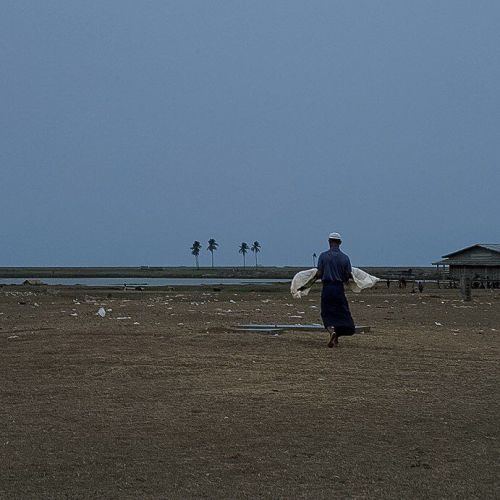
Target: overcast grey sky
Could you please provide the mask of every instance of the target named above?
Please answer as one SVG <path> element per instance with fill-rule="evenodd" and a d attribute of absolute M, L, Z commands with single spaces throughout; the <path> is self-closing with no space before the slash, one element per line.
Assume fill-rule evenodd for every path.
<path fill-rule="evenodd" d="M 263 265 L 310 265 L 312 252 L 324 249 L 328 232 L 339 231 L 354 265 L 425 265 L 449 251 L 478 242 L 500 242 L 500 28 L 500 1 L 385 0 L 381 1 L 212 0 L 92 0 L 3 0 L 0 19 L 0 265 L 192 265 L 189 248 L 195 238 L 205 243 L 212 236 L 220 243 L 215 264 L 240 264 L 237 246 L 242 241 L 261 241 Z M 209 254 L 204 251 L 200 262 L 209 266 Z"/>

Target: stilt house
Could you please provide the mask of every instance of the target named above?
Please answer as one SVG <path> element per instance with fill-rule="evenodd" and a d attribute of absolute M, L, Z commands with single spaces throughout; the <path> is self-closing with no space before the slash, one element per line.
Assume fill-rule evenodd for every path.
<path fill-rule="evenodd" d="M 442 260 L 432 263 L 438 267 L 438 271 L 447 272 L 449 279 L 459 280 L 462 278 L 469 278 L 473 281 L 488 286 L 495 284 L 497 287 L 500 283 L 500 244 L 476 244 L 466 248 L 444 255 Z"/>

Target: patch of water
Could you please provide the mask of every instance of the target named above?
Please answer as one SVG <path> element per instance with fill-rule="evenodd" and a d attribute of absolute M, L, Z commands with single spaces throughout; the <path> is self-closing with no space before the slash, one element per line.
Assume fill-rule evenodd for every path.
<path fill-rule="evenodd" d="M 283 279 L 247 279 L 225 278 L 126 278 L 77 278 L 42 278 L 38 280 L 48 285 L 64 285 L 69 286 L 73 285 L 94 286 L 120 286 L 135 287 L 140 286 L 147 287 L 170 286 L 189 286 L 212 285 L 243 285 L 260 284 L 264 285 L 276 283 L 289 283 L 291 280 Z M 26 280 L 34 278 L 0 278 L 0 285 L 20 285 Z"/>

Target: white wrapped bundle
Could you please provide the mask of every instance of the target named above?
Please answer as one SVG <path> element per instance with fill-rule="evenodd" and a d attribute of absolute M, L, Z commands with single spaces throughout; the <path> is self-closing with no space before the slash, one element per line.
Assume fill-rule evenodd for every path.
<path fill-rule="evenodd" d="M 349 284 L 351 291 L 358 293 L 364 289 L 373 287 L 380 279 L 367 273 L 359 268 L 352 267 L 352 274 L 354 281 L 351 281 Z"/>
<path fill-rule="evenodd" d="M 317 272 L 317 268 L 313 268 L 307 270 L 301 271 L 294 276 L 291 285 L 291 293 L 294 298 L 300 298 L 308 294 L 312 285 L 312 280 Z M 368 288 L 373 287 L 380 279 L 367 273 L 359 268 L 352 267 L 352 272 L 353 280 L 349 284 L 351 291 L 358 293 L 362 290 Z M 305 287 L 302 291 L 299 289 Z"/>
<path fill-rule="evenodd" d="M 312 269 L 301 271 L 295 275 L 292 281 L 291 286 L 291 293 L 294 298 L 300 298 L 304 296 L 308 295 L 312 284 L 303 290 L 298 290 L 304 286 L 313 279 L 317 272 L 317 268 L 312 268 Z"/>

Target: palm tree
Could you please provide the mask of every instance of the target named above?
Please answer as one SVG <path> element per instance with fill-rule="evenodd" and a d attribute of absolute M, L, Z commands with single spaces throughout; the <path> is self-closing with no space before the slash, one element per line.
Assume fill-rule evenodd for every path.
<path fill-rule="evenodd" d="M 316 267 L 316 262 L 317 254 L 315 253 L 314 252 L 312 256 L 313 260 L 313 267 Z"/>
<path fill-rule="evenodd" d="M 242 242 L 239 248 L 239 254 L 240 252 L 243 256 L 244 267 L 246 267 L 246 263 L 245 260 L 246 254 L 250 248 L 246 242 Z"/>
<path fill-rule="evenodd" d="M 257 269 L 258 264 L 257 259 L 257 255 L 259 251 L 260 253 L 261 247 L 261 246 L 259 242 L 255 240 L 250 249 L 255 255 L 255 264 Z"/>
<path fill-rule="evenodd" d="M 200 251 L 202 247 L 201 243 L 199 241 L 195 240 L 191 248 L 191 253 L 195 256 L 196 266 L 198 270 L 199 268 L 199 257 Z"/>
<path fill-rule="evenodd" d="M 211 238 L 210 240 L 209 238 L 207 250 L 211 252 L 212 268 L 214 267 L 214 257 L 213 253 L 218 247 L 219 246 L 215 239 Z"/>

